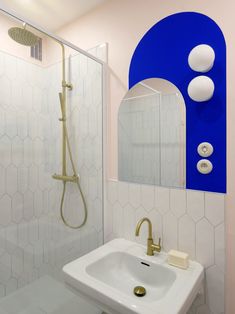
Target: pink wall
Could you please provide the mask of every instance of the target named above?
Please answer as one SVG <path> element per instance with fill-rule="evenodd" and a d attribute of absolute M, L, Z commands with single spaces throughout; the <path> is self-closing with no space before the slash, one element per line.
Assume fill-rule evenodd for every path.
<path fill-rule="evenodd" d="M 228 193 L 226 198 L 227 210 L 226 208 L 227 258 L 226 298 L 227 309 L 226 313 L 231 314 L 235 314 L 235 300 L 234 296 L 235 286 L 235 177 L 235 125 L 234 121 L 235 117 L 235 91 L 234 87 L 235 77 L 235 27 L 234 22 L 235 2 L 231 0 L 220 1 L 216 0 L 199 1 L 195 0 L 190 1 L 186 0 L 177 1 L 173 0 L 162 1 L 158 0 L 118 0 L 120 1 L 110 0 L 107 3 L 59 31 L 60 36 L 84 49 L 87 49 L 101 43 L 106 42 L 109 44 L 109 61 L 110 71 L 109 75 L 110 93 L 110 98 L 108 104 L 108 125 L 109 177 L 116 177 L 116 170 L 117 146 L 114 140 L 116 137 L 117 124 L 116 117 L 119 104 L 127 89 L 128 71 L 131 56 L 138 42 L 147 30 L 154 24 L 161 19 L 170 14 L 183 11 L 196 11 L 208 15 L 216 21 L 223 31 L 227 42 L 227 55 L 228 59 L 227 68 L 228 72 L 227 96 L 228 118 L 227 122 L 228 136 Z"/>
<path fill-rule="evenodd" d="M 41 66 L 45 66 L 47 62 L 46 58 L 44 57 L 42 61 L 42 62 L 36 60 L 30 57 L 30 48 L 26 46 L 21 45 L 13 41 L 8 35 L 8 29 L 12 27 L 22 27 L 22 23 L 20 23 L 14 19 L 4 15 L 2 12 L 0 15 L 0 21 L 1 25 L 0 30 L 0 41 L 1 45 L 0 46 L 0 50 L 9 54 L 14 55 L 29 62 L 40 65 Z M 32 31 L 37 34 L 42 38 L 43 38 L 43 56 L 46 56 L 47 42 L 47 40 L 39 33 L 34 30 Z M 28 26 L 27 29 L 32 30 Z"/>
<path fill-rule="evenodd" d="M 44 67 L 55 63 L 61 61 L 61 49 L 60 45 L 50 38 L 41 33 L 42 32 L 37 31 L 29 26 L 25 28 L 37 35 L 43 39 L 42 50 L 43 48 L 43 57 L 42 62 L 30 57 L 30 47 L 24 46 L 19 44 L 15 42 L 10 38 L 8 34 L 8 30 L 12 27 L 23 27 L 23 24 L 10 17 L 0 13 L 0 25 L 1 23 L 0 32 L 0 50 L 7 53 L 18 57 L 24 60 Z M 66 47 L 65 52 L 67 57 L 69 54 L 73 54 L 76 52 L 72 49 Z"/>

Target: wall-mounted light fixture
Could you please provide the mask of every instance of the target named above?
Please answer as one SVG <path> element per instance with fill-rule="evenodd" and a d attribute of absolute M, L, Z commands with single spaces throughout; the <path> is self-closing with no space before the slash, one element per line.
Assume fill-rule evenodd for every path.
<path fill-rule="evenodd" d="M 193 48 L 190 53 L 188 57 L 188 62 L 191 69 L 197 72 L 201 72 L 203 73 L 207 72 L 213 67 L 215 58 L 215 53 L 212 47 L 208 45 L 204 44 L 202 44 Z"/>
<path fill-rule="evenodd" d="M 191 81 L 188 86 L 188 94 L 192 100 L 196 101 L 197 102 L 202 102 L 207 101 L 211 99 L 214 93 L 214 83 L 209 77 L 205 76 L 199 76 L 191 80 Z"/>

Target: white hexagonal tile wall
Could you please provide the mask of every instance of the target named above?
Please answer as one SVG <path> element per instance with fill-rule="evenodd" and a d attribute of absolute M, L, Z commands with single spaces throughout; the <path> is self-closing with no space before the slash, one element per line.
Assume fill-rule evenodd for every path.
<path fill-rule="evenodd" d="M 43 211 L 43 195 L 41 191 L 39 190 L 38 190 L 34 192 L 34 213 L 35 217 L 39 217 L 38 218 L 42 215 Z"/>
<path fill-rule="evenodd" d="M 169 189 L 161 187 L 157 187 L 155 190 L 155 205 L 159 212 L 163 215 L 169 211 L 170 209 L 170 193 Z"/>
<path fill-rule="evenodd" d="M 6 228 L 5 231 L 5 237 L 6 243 L 5 247 L 7 252 L 10 254 L 15 250 L 18 244 L 18 239 L 17 226 L 16 224 L 11 222 Z"/>
<path fill-rule="evenodd" d="M 206 193 L 205 198 L 205 215 L 212 225 L 217 225 L 224 221 L 224 196 L 223 194 L 213 193 Z"/>
<path fill-rule="evenodd" d="M 17 129 L 17 133 L 18 135 L 22 140 L 26 138 L 28 134 L 28 121 L 27 112 L 25 112 L 17 111 L 16 113 Z"/>
<path fill-rule="evenodd" d="M 209 306 L 212 313 L 224 313 L 224 275 L 219 268 L 215 265 L 206 270 L 207 285 L 208 301 Z"/>
<path fill-rule="evenodd" d="M 88 177 L 89 183 L 88 183 L 89 185 L 89 197 L 93 200 L 95 200 L 98 196 L 98 177 L 97 170 L 93 168 L 90 172 L 89 179 Z"/>
<path fill-rule="evenodd" d="M 37 166 L 33 165 L 29 167 L 29 187 L 30 191 L 36 191 L 38 188 L 38 170 Z"/>
<path fill-rule="evenodd" d="M 6 192 L 10 195 L 12 195 L 16 193 L 17 191 L 17 168 L 13 165 L 11 165 L 6 168 Z"/>
<path fill-rule="evenodd" d="M 6 233 L 4 228 L 1 228 L 0 231 L 0 255 L 3 255 L 6 251 Z"/>
<path fill-rule="evenodd" d="M 14 80 L 16 78 L 17 74 L 17 58 L 13 56 L 7 56 L 9 57 L 5 58 L 5 73 L 7 77 L 11 80 Z"/>
<path fill-rule="evenodd" d="M 12 275 L 17 277 L 20 276 L 23 270 L 23 266 L 24 262 L 23 257 L 23 250 L 19 248 L 16 248 L 12 254 Z"/>
<path fill-rule="evenodd" d="M 43 160 L 43 149 L 44 149 L 42 140 L 38 138 L 36 138 L 33 142 L 33 161 L 35 165 L 40 166 L 38 165 L 42 164 Z"/>
<path fill-rule="evenodd" d="M 0 167 L 0 198 L 5 192 L 5 187 L 6 189 L 5 182 L 5 168 L 1 166 Z"/>
<path fill-rule="evenodd" d="M 183 216 L 186 210 L 186 192 L 185 190 L 177 189 L 172 189 L 170 192 L 170 206 L 171 210 L 177 218 Z"/>
<path fill-rule="evenodd" d="M 29 220 L 33 218 L 34 214 L 34 197 L 32 192 L 27 190 L 24 194 L 24 203 L 23 212 L 25 220 Z"/>
<path fill-rule="evenodd" d="M 27 86 L 27 88 L 23 88 L 22 91 L 22 102 L 24 103 L 25 111 L 26 109 L 28 113 L 29 112 L 32 110 L 32 87 L 29 83 Z"/>
<path fill-rule="evenodd" d="M 177 242 L 178 244 L 178 223 L 176 218 L 170 211 L 163 216 L 163 247 L 165 251 L 169 251 L 171 249 L 177 249 L 178 247 Z"/>
<path fill-rule="evenodd" d="M 189 254 L 190 259 L 195 259 L 195 242 L 196 234 L 195 236 L 196 230 L 195 224 L 194 221 L 187 215 L 183 215 L 179 220 L 178 230 L 179 236 L 179 250 L 186 252 Z"/>
<path fill-rule="evenodd" d="M 6 284 L 6 295 L 13 293 L 16 289 L 17 291 L 18 286 L 18 282 L 16 278 L 10 278 Z"/>
<path fill-rule="evenodd" d="M 32 140 L 28 137 L 24 139 L 24 165 L 26 166 L 30 166 L 33 162 L 33 151 Z"/>
<path fill-rule="evenodd" d="M 204 217 L 205 208 L 205 204 L 204 200 L 205 194 L 202 192 L 187 190 L 186 194 L 187 198 L 187 211 L 191 218 L 196 222 L 202 218 Z"/>
<path fill-rule="evenodd" d="M 204 267 L 208 267 L 214 264 L 214 229 L 210 223 L 205 219 L 203 217 L 203 219 L 199 221 L 196 225 L 196 260 L 200 262 Z"/>
<path fill-rule="evenodd" d="M 129 201 L 131 205 L 135 208 L 139 207 L 140 205 L 140 193 L 141 189 L 140 185 L 136 184 L 129 184 Z"/>
<path fill-rule="evenodd" d="M 11 143 L 10 139 L 6 136 L 4 136 L 0 138 L 1 145 L 0 146 L 0 154 L 1 158 L 0 159 L 0 163 L 3 167 L 7 167 L 11 162 Z"/>
<path fill-rule="evenodd" d="M 9 196 L 8 195 L 4 195 L 0 200 L 0 225 L 5 226 L 9 225 L 11 221 L 11 200 Z"/>
<path fill-rule="evenodd" d="M 128 204 L 126 204 L 123 208 L 123 226 L 124 232 L 123 234 L 126 239 L 133 240 L 135 239 L 135 210 L 132 205 Z"/>
<path fill-rule="evenodd" d="M 11 256 L 7 253 L 6 253 L 0 257 L 0 282 L 5 283 L 10 279 L 11 275 Z"/>
<path fill-rule="evenodd" d="M 103 212 L 102 201 L 100 199 L 96 198 L 93 203 L 94 212 L 93 213 L 94 217 L 93 221 L 93 225 L 97 232 L 100 232 L 102 229 Z"/>
<path fill-rule="evenodd" d="M 12 140 L 12 163 L 16 166 L 20 166 L 23 162 L 24 154 L 23 145 L 23 141 L 17 136 L 15 136 Z"/>
<path fill-rule="evenodd" d="M 149 212 L 154 208 L 155 195 L 155 191 L 154 186 L 146 185 L 141 185 L 141 204 L 145 209 L 148 213 Z"/>
<path fill-rule="evenodd" d="M 121 235 L 123 232 L 123 209 L 121 205 L 117 202 L 113 205 L 113 232 L 117 237 Z"/>
<path fill-rule="evenodd" d="M 11 95 L 12 93 L 12 109 L 16 111 L 16 113 L 20 111 L 18 110 L 24 110 L 23 97 L 23 89 L 22 85 L 20 81 L 16 79 L 11 82 L 12 86 Z"/>
<path fill-rule="evenodd" d="M 1 52 L 0 53 L 0 75 L 3 75 L 5 72 L 5 53 Z"/>
<path fill-rule="evenodd" d="M 11 104 L 11 83 L 9 79 L 5 76 L 1 76 L 0 79 L 1 93 L 1 97 L 0 104 L 6 108 L 10 106 Z"/>
<path fill-rule="evenodd" d="M 36 86 L 37 87 L 33 87 L 32 98 L 32 106 L 33 110 L 37 113 L 40 113 L 41 112 L 42 98 L 42 92 L 41 88 L 40 88 Z"/>
<path fill-rule="evenodd" d="M 25 167 L 24 165 L 20 165 L 22 166 L 17 167 L 17 176 L 18 182 L 17 180 L 18 186 L 18 191 L 22 193 L 25 193 L 27 191 L 28 187 L 28 167 Z"/>
<path fill-rule="evenodd" d="M 215 262 L 216 264 L 220 269 L 223 273 L 225 270 L 225 231 L 224 224 L 222 223 L 215 228 Z"/>
<path fill-rule="evenodd" d="M 0 108 L 0 135 L 1 137 L 4 133 L 5 135 L 5 111 Z"/>
<path fill-rule="evenodd" d="M 40 135 L 39 131 L 40 127 L 40 122 L 37 114 L 33 112 L 29 112 L 28 117 L 28 134 L 30 139 L 35 140 Z"/>
<path fill-rule="evenodd" d="M 20 223 L 21 219 L 22 221 L 23 213 L 23 198 L 22 194 L 17 192 L 17 193 L 13 195 L 12 200 L 12 221 L 16 223 Z"/>

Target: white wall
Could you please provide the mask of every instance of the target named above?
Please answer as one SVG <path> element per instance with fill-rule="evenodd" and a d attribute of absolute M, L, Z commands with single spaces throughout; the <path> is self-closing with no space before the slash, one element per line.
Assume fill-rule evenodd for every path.
<path fill-rule="evenodd" d="M 59 31 L 59 35 L 63 37 L 84 49 L 91 47 L 103 42 L 108 42 L 109 46 L 110 86 L 110 92 L 107 135 L 108 133 L 109 176 L 115 178 L 116 172 L 117 146 L 115 140 L 117 132 L 117 111 L 120 103 L 127 90 L 128 76 L 128 70 L 131 57 L 136 46 L 141 38 L 150 27 L 161 19 L 170 14 L 183 11 L 196 11 L 208 15 L 218 23 L 224 33 L 227 42 L 228 72 L 228 85 L 227 89 L 228 95 L 227 101 L 228 115 L 227 123 L 228 127 L 228 193 L 226 197 L 226 222 L 227 230 L 226 234 L 227 254 L 227 290 L 226 294 L 227 302 L 227 313 L 231 314 L 235 313 L 235 300 L 233 295 L 235 288 L 235 230 L 234 226 L 235 218 L 235 195 L 234 191 L 235 183 L 235 143 L 234 139 L 235 129 L 234 119 L 235 115 L 235 94 L 234 90 L 235 72 L 235 49 L 234 40 L 235 36 L 234 19 L 234 15 L 235 5 L 233 0 L 220 1 L 218 0 L 199 1 L 195 0 L 190 1 L 184 0 L 180 1 L 170 0 L 165 1 L 155 0 L 118 0 L 120 1 L 110 0 L 106 4 L 75 22 L 71 24 Z"/>

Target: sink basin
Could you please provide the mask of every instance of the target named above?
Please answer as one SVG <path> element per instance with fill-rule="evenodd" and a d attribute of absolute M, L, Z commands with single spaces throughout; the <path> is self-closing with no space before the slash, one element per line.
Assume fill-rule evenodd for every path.
<path fill-rule="evenodd" d="M 88 274 L 112 287 L 117 289 L 128 295 L 132 296 L 134 287 L 139 285 L 144 286 L 147 292 L 144 301 L 147 302 L 152 302 L 161 298 L 164 296 L 172 285 L 176 278 L 176 274 L 172 270 L 161 265 L 149 262 L 146 262 L 139 258 L 124 252 L 115 252 L 111 253 L 90 265 L 86 269 Z"/>
<path fill-rule="evenodd" d="M 108 313 L 115 314 L 131 314 L 135 313 L 152 314 L 185 314 L 199 291 L 203 280 L 203 268 L 199 263 L 191 261 L 188 269 L 184 270 L 171 266 L 167 262 L 167 254 L 162 252 L 153 256 L 147 256 L 145 247 L 136 243 L 121 239 L 115 239 L 86 255 L 64 266 L 63 270 L 65 282 L 76 292 L 84 296 Z M 133 291 L 136 286 L 143 286 L 147 293 L 141 297 L 137 297 Z"/>

